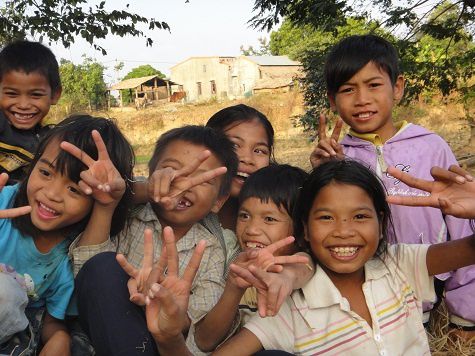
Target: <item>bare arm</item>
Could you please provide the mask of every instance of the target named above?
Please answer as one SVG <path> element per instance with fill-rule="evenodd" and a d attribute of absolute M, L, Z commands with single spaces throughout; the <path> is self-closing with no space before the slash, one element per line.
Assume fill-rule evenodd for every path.
<path fill-rule="evenodd" d="M 263 349 L 262 345 L 258 338 L 250 331 L 248 329 L 243 328 L 240 332 L 225 343 L 214 352 L 211 354 L 216 356 L 237 355 L 251 355 Z"/>
<path fill-rule="evenodd" d="M 39 356 L 45 356 L 56 355 L 60 356 L 65 355 L 70 355 L 70 336 L 66 326 L 63 321 L 57 319 L 53 317 L 47 312 L 43 323 L 42 334 L 42 339 L 44 346 Z"/>
<path fill-rule="evenodd" d="M 435 275 L 451 271 L 470 265 L 475 264 L 475 235 L 448 242 L 431 245 L 428 250 L 426 259 L 429 275 Z"/>

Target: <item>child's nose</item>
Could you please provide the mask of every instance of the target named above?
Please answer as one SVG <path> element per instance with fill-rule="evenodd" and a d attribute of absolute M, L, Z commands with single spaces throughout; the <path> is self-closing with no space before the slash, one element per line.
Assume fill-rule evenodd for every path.
<path fill-rule="evenodd" d="M 346 219 L 342 220 L 338 222 L 333 234 L 336 237 L 343 238 L 347 238 L 355 236 L 355 231 L 351 222 Z"/>
<path fill-rule="evenodd" d="M 258 226 L 255 221 L 251 220 L 248 224 L 246 228 L 246 233 L 249 235 L 257 235 L 259 234 L 259 230 Z"/>
<path fill-rule="evenodd" d="M 22 109 L 26 109 L 30 107 L 30 102 L 27 96 L 21 95 L 19 98 L 18 103 L 17 101 L 17 106 Z"/>
<path fill-rule="evenodd" d="M 56 180 L 54 180 L 54 181 L 44 187 L 45 195 L 48 199 L 52 201 L 59 202 L 61 199 L 61 192 L 64 187 L 64 184 L 62 184 Z"/>
<path fill-rule="evenodd" d="M 370 94 L 367 89 L 361 88 L 356 91 L 356 104 L 359 105 L 365 105 L 369 103 L 370 101 Z"/>
<path fill-rule="evenodd" d="M 245 164 L 252 165 L 254 164 L 254 161 L 253 156 L 251 150 L 247 149 L 241 149 L 239 153 L 239 160 L 240 162 Z"/>

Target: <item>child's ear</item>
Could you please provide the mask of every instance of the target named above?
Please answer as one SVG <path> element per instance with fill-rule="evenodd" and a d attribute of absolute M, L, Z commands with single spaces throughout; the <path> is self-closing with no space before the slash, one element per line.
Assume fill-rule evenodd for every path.
<path fill-rule="evenodd" d="M 303 223 L 304 231 L 304 239 L 308 242 L 310 242 L 310 240 L 308 236 L 308 227 L 306 223 Z"/>
<path fill-rule="evenodd" d="M 51 100 L 51 105 L 56 105 L 61 96 L 62 92 L 62 87 L 59 87 L 56 91 L 52 93 Z"/>
<path fill-rule="evenodd" d="M 330 106 L 331 110 L 334 112 L 336 112 L 337 111 L 336 106 L 335 95 L 328 92 L 327 91 L 327 96 Z"/>
<path fill-rule="evenodd" d="M 403 76 L 401 75 L 399 75 L 393 87 L 393 100 L 397 103 L 399 103 L 402 98 L 403 98 L 404 92 L 405 81 Z"/>
<path fill-rule="evenodd" d="M 229 197 L 230 195 L 228 194 L 217 198 L 212 208 L 211 207 L 211 212 L 216 213 L 218 213 L 222 207 Z"/>

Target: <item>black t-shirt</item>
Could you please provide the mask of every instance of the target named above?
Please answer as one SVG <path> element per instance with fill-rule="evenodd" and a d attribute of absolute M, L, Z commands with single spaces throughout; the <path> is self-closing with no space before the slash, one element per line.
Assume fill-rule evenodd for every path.
<path fill-rule="evenodd" d="M 9 176 L 9 180 L 7 184 L 15 184 L 22 180 L 26 175 L 29 165 L 33 158 L 41 137 L 52 127 L 38 125 L 29 130 L 20 130 L 11 125 L 8 120 L 2 112 L 0 112 L 0 172 L 6 172 Z"/>

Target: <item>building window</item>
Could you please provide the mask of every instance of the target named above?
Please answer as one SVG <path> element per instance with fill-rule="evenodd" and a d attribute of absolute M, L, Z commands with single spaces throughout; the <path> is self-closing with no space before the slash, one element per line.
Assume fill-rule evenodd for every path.
<path fill-rule="evenodd" d="M 206 73 L 206 65 L 203 65 L 203 72 Z"/>
<path fill-rule="evenodd" d="M 202 95 L 202 89 L 201 82 L 197 82 L 197 91 L 198 95 Z"/>
<path fill-rule="evenodd" d="M 210 80 L 211 90 L 211 94 L 214 95 L 217 93 L 216 86 L 216 84 L 214 80 L 212 80 L 211 82 Z"/>

